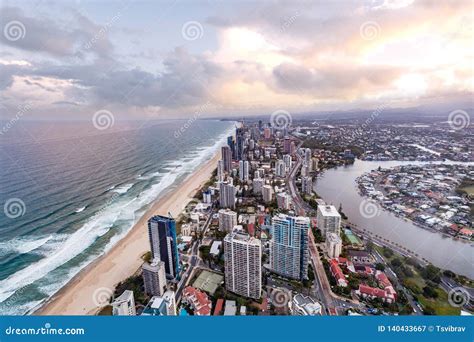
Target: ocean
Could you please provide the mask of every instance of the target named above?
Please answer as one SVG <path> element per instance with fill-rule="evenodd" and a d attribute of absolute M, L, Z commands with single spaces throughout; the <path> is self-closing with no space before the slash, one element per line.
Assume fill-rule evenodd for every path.
<path fill-rule="evenodd" d="M 0 315 L 18 315 L 30 313 L 61 288 L 77 273 L 123 238 L 154 201 L 164 195 L 201 165 L 211 158 L 233 132 L 234 123 L 214 120 L 197 120 L 192 122 L 176 120 L 120 123 L 106 130 L 98 130 L 90 122 L 30 122 L 20 120 L 6 128 L 0 138 L 0 202 L 3 208 L 0 214 Z"/>

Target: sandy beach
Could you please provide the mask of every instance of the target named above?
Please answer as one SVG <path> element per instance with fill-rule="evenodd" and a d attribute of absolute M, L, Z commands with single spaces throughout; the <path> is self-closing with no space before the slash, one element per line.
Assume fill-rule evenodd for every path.
<path fill-rule="evenodd" d="M 38 315 L 89 315 L 96 314 L 100 308 L 96 305 L 97 301 L 103 302 L 104 298 L 113 292 L 114 286 L 135 273 L 144 261 L 140 257 L 150 249 L 147 228 L 147 221 L 153 214 L 167 215 L 170 211 L 175 218 L 181 212 L 197 190 L 210 178 L 212 172 L 216 166 L 221 152 L 218 152 L 213 158 L 198 169 L 176 188 L 155 202 L 124 238 L 119 242 L 107 253 L 90 264 L 77 275 L 64 287 L 34 313 Z"/>

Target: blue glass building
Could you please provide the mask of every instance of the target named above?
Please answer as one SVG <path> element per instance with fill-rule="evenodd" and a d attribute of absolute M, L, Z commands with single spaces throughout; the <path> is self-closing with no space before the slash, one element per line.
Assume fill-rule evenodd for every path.
<path fill-rule="evenodd" d="M 165 272 L 168 279 L 179 279 L 180 267 L 176 233 L 176 224 L 174 218 L 157 215 L 149 219 L 148 224 L 148 229 L 151 251 L 153 259 L 159 259 L 165 263 Z"/>

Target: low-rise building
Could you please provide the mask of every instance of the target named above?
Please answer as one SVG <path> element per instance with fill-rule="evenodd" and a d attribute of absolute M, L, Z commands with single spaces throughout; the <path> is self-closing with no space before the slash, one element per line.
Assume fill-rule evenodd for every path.
<path fill-rule="evenodd" d="M 308 316 L 321 315 L 321 305 L 309 296 L 305 296 L 302 294 L 298 294 L 293 297 L 291 304 L 291 311 L 293 315 L 299 315 Z"/>
<path fill-rule="evenodd" d="M 205 292 L 200 291 L 200 290 L 190 286 L 189 286 L 184 289 L 182 297 L 182 302 L 190 306 L 196 316 L 207 316 L 211 314 L 212 304 L 211 300 L 210 300 Z"/>
<path fill-rule="evenodd" d="M 168 290 L 161 296 L 155 296 L 151 298 L 151 299 L 143 311 L 141 315 L 144 316 L 176 316 L 176 306 L 175 295 L 174 291 Z"/>
<path fill-rule="evenodd" d="M 348 287 L 348 283 L 346 279 L 344 274 L 339 266 L 338 261 L 335 259 L 331 259 L 330 262 L 330 269 L 331 273 L 336 280 L 338 286 L 344 287 Z"/>

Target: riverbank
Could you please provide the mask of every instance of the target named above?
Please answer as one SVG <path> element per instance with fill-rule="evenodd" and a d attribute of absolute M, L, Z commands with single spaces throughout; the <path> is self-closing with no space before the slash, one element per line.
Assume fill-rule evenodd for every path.
<path fill-rule="evenodd" d="M 469 217 L 472 206 L 467 196 L 462 197 L 455 191 L 458 185 L 469 179 L 469 173 L 473 170 L 472 166 L 456 164 L 428 164 L 423 166 L 417 165 L 410 165 L 398 166 L 390 168 L 373 170 L 356 178 L 360 195 L 370 200 L 374 201 L 374 205 L 391 212 L 396 216 L 413 224 L 427 230 L 440 233 L 455 239 L 470 241 L 473 234 L 472 227 Z"/>
<path fill-rule="evenodd" d="M 154 215 L 166 215 L 170 212 L 174 216 L 178 216 L 199 188 L 208 181 L 220 157 L 220 151 L 215 156 L 190 175 L 181 183 L 177 187 L 172 189 L 153 204 L 150 208 L 133 227 L 127 235 L 108 252 L 89 265 L 78 274 L 66 285 L 37 310 L 34 314 L 43 315 L 94 315 L 100 308 L 97 302 L 103 302 L 105 295 L 110 297 L 116 285 L 121 281 L 134 274 L 143 262 L 141 256 L 149 250 L 149 245 L 147 229 L 147 220 Z"/>
<path fill-rule="evenodd" d="M 410 164 L 423 165 L 423 162 L 385 161 L 387 162 L 363 161 L 356 159 L 354 165 L 328 169 L 314 182 L 314 190 L 325 202 L 337 206 L 342 205 L 343 211 L 354 225 L 365 228 L 366 233 L 396 246 L 403 246 L 407 251 L 412 251 L 415 256 L 440 268 L 450 270 L 457 274 L 466 276 L 474 280 L 474 274 L 469 256 L 471 252 L 472 244 L 465 240 L 448 238 L 444 235 L 424 229 L 385 210 L 367 211 L 367 200 L 359 194 L 356 179 L 366 173 L 379 168 L 388 168 L 400 165 L 406 165 Z M 441 164 L 454 164 L 454 162 L 445 162 Z"/>

